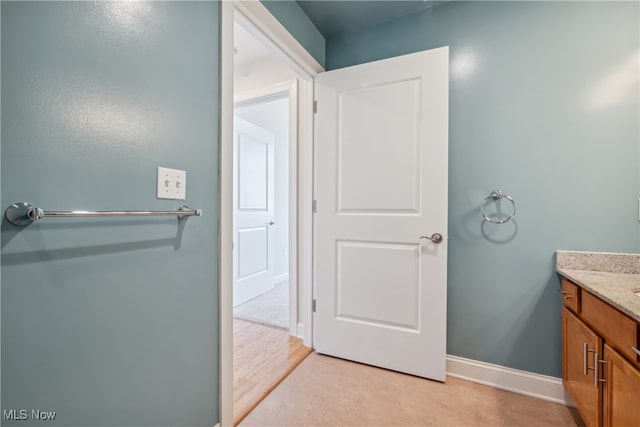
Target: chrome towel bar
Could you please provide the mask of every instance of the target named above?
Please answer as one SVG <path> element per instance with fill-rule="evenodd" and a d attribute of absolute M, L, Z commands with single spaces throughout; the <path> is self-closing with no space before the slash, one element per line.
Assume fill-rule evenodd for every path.
<path fill-rule="evenodd" d="M 10 223 L 17 225 L 25 226 L 43 218 L 94 217 L 100 217 L 161 216 L 176 216 L 181 220 L 185 220 L 192 216 L 201 216 L 203 212 L 199 209 L 191 209 L 186 206 L 182 206 L 176 211 L 86 211 L 82 210 L 66 211 L 48 211 L 38 208 L 27 202 L 18 202 L 13 204 L 6 209 L 5 216 Z"/>

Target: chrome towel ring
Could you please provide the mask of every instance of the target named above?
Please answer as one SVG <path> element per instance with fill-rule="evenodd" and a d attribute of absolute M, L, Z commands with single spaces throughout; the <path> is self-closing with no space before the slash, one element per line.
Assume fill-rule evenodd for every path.
<path fill-rule="evenodd" d="M 499 190 L 494 190 L 489 196 L 484 199 L 480 206 L 480 210 L 484 220 L 490 223 L 495 224 L 502 224 L 506 223 L 512 219 L 516 213 L 516 205 L 514 200 L 509 196 L 505 194 Z M 490 218 L 485 211 L 485 206 L 489 200 L 497 201 L 502 198 L 504 198 L 510 201 L 512 205 L 513 211 L 512 213 L 504 218 L 499 220 Z"/>

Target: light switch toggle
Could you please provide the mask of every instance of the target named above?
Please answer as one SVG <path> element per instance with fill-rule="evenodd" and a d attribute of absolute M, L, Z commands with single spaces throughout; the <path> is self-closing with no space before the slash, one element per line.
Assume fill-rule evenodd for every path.
<path fill-rule="evenodd" d="M 184 171 L 166 168 L 162 167 L 158 167 L 157 174 L 157 198 L 165 199 L 186 200 L 186 172 Z"/>

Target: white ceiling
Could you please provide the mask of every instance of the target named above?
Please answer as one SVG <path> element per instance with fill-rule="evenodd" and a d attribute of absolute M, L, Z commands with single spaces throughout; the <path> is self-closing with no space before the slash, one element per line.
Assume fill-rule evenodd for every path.
<path fill-rule="evenodd" d="M 235 50 L 234 57 L 234 65 L 237 67 L 244 65 L 269 57 L 274 56 L 268 48 L 267 48 L 244 28 L 236 22 L 234 22 L 234 46 Z"/>

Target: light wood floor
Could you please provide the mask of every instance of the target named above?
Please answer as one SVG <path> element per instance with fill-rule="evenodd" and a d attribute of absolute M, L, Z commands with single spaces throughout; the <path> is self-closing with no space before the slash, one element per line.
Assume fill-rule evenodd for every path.
<path fill-rule="evenodd" d="M 449 377 L 444 384 L 412 376 L 312 353 L 242 421 L 241 427 L 262 426 L 295 427 L 316 426 L 364 426 L 369 427 L 390 426 L 520 427 L 541 426 L 584 426 L 573 408 Z"/>
<path fill-rule="evenodd" d="M 301 340 L 290 336 L 286 330 L 237 319 L 234 319 L 234 362 L 234 368 L 233 376 L 234 382 L 233 410 L 235 426 L 297 366 L 311 353 L 311 349 L 303 346 Z"/>

